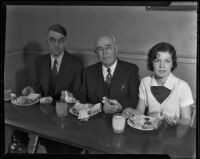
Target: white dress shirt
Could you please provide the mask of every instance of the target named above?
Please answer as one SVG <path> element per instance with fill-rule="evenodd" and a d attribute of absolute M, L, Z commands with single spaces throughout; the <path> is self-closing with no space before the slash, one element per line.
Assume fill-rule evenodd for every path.
<path fill-rule="evenodd" d="M 108 73 L 107 70 L 108 67 L 105 67 L 102 63 L 102 71 L 104 79 L 104 81 L 106 81 L 106 77 Z M 111 76 L 113 77 L 114 72 L 117 65 L 117 61 L 119 60 L 116 60 L 113 65 L 109 67 L 111 71 Z"/>
<path fill-rule="evenodd" d="M 57 62 L 56 66 L 57 70 L 57 72 L 59 72 L 61 63 L 64 53 L 64 51 L 60 56 L 56 58 Z M 55 58 L 51 55 L 51 71 L 53 68 Z"/>

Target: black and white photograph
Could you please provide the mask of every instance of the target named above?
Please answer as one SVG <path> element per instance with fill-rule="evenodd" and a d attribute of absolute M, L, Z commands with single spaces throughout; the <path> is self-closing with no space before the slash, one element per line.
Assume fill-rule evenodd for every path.
<path fill-rule="evenodd" d="M 1 87 L 2 93 L 4 89 L 4 100 L 2 95 L 1 114 L 1 136 L 2 154 L 5 158 L 10 155 L 18 156 L 57 155 L 64 155 L 67 159 L 69 154 L 80 157 L 102 156 L 112 154 L 118 154 L 122 159 L 124 154 L 129 154 L 129 158 L 134 156 L 156 158 L 200 158 L 198 148 L 198 105 L 199 101 L 198 76 L 198 1 L 127 1 L 123 2 L 99 1 L 90 2 L 84 1 L 75 2 L 59 1 L 45 2 L 29 1 L 2 1 L 1 6 L 1 60 Z"/>

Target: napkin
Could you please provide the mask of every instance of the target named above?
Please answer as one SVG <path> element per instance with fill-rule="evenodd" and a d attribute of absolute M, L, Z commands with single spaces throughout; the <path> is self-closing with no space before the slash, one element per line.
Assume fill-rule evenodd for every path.
<path fill-rule="evenodd" d="M 86 122 L 89 118 L 88 111 L 85 109 L 79 111 L 78 119 L 82 120 L 86 120 Z"/>

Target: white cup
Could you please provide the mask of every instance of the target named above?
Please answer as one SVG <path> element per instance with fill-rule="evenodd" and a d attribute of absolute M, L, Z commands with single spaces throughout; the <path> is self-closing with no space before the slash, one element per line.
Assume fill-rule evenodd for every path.
<path fill-rule="evenodd" d="M 61 102 L 62 101 L 57 101 L 56 104 L 56 112 L 58 117 L 63 117 L 67 116 L 67 115 L 68 111 L 67 113 L 68 108 L 67 110 L 68 106 L 67 103 Z"/>
<path fill-rule="evenodd" d="M 121 115 L 123 114 L 116 113 L 118 114 L 114 114 L 112 119 L 112 123 L 113 131 L 116 133 L 120 133 L 124 132 L 125 126 L 125 121 L 126 121 L 124 116 Z"/>

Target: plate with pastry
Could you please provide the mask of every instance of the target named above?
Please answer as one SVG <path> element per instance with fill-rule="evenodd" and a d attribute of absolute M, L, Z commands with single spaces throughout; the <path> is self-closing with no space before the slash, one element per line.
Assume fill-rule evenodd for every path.
<path fill-rule="evenodd" d="M 69 112 L 74 115 L 79 117 L 77 118 L 80 119 L 87 119 L 91 116 L 98 114 L 100 111 L 101 113 L 101 105 L 100 103 L 93 105 L 95 104 L 91 104 L 87 103 L 87 104 L 76 103 L 74 106 L 69 109 Z"/>
<path fill-rule="evenodd" d="M 144 115 L 136 115 L 132 117 L 130 117 L 127 121 L 128 125 L 136 129 L 140 130 L 149 131 L 157 129 L 161 124 L 162 122 L 163 121 L 159 118 L 152 117 Z"/>
<path fill-rule="evenodd" d="M 40 95 L 38 94 L 32 93 L 27 96 L 20 96 L 12 100 L 11 101 L 12 104 L 19 106 L 30 106 L 35 104 L 39 102 L 39 99 Z"/>

